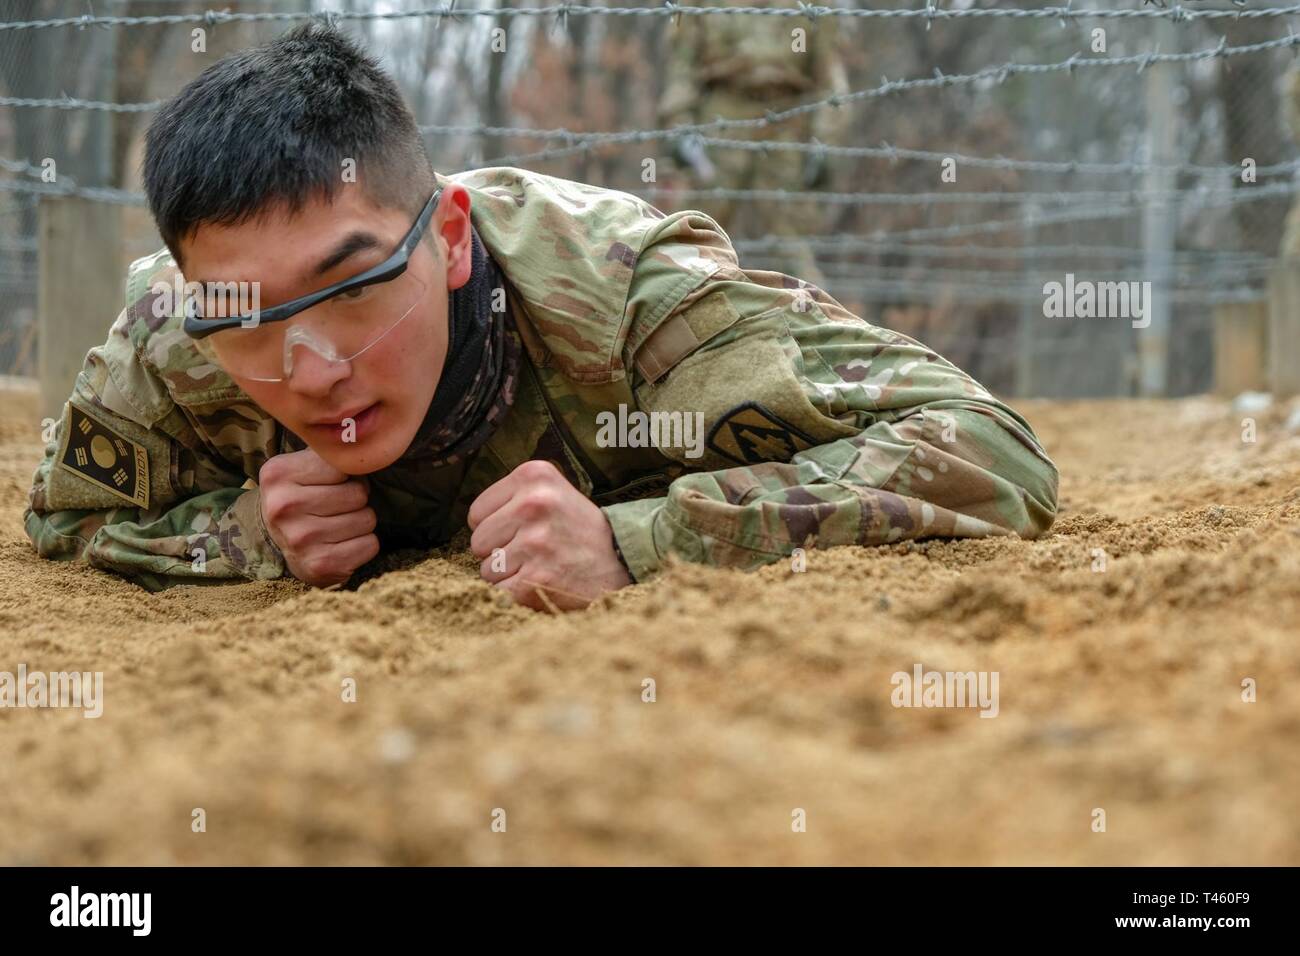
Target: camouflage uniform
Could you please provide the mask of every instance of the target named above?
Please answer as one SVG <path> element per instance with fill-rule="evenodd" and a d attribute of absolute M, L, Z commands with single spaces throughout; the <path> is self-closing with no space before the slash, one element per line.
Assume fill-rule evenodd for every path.
<path fill-rule="evenodd" d="M 484 447 L 461 462 L 436 468 L 401 462 L 370 477 L 382 539 L 420 547 L 440 544 L 464 527 L 468 506 L 481 491 L 528 459 L 552 459 L 607 515 L 624 559 L 637 581 L 653 575 L 671 554 L 705 564 L 754 568 L 803 548 L 885 543 L 927 536 L 1041 535 L 1055 518 L 1058 474 L 1025 421 L 961 371 L 912 339 L 865 323 L 822 291 L 781 273 L 741 269 L 727 237 L 709 217 L 692 210 L 666 215 L 632 195 L 507 167 L 437 177 L 470 190 L 472 223 L 507 278 L 506 301 L 524 347 L 513 405 Z M 26 530 L 43 557 L 84 560 L 156 588 L 187 579 L 274 578 L 285 566 L 262 525 L 255 479 L 264 461 L 289 447 L 291 436 L 196 350 L 175 316 L 155 318 L 153 282 L 174 280 L 175 263 L 163 251 L 132 264 L 124 309 L 105 343 L 90 352 L 31 490 Z M 596 417 L 621 406 L 646 413 L 702 413 L 708 440 L 701 458 L 682 448 L 603 447 Z"/>
<path fill-rule="evenodd" d="M 669 80 L 659 106 L 659 122 L 664 127 L 711 122 L 716 119 L 752 119 L 850 90 L 837 46 L 839 25 L 833 18 L 821 18 L 816 24 L 803 17 L 735 15 L 685 18 L 670 36 L 671 52 L 666 70 Z M 709 213 L 731 237 L 775 235 L 789 239 L 781 251 L 790 272 L 823 288 L 825 283 L 808 246 L 797 237 L 824 233 L 829 229 L 826 205 L 810 201 L 704 199 L 691 204 Z M 805 190 L 824 183 L 826 171 L 816 174 L 817 157 L 793 150 L 756 151 L 717 147 L 706 152 L 717 173 L 707 182 L 697 171 L 689 178 L 694 188 Z M 824 107 L 768 126 L 719 130 L 708 135 L 735 139 L 838 144 L 848 123 L 850 106 Z M 737 5 L 761 7 L 792 6 L 778 0 L 745 0 Z M 792 32 L 802 27 L 804 47 L 796 53 Z"/>

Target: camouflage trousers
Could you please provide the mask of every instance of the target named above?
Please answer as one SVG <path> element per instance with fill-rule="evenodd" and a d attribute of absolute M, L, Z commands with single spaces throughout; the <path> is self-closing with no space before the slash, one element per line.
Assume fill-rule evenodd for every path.
<path fill-rule="evenodd" d="M 808 200 L 738 199 L 700 199 L 695 205 L 714 218 L 733 241 L 776 236 L 780 242 L 762 253 L 762 268 L 786 273 L 825 288 L 825 279 L 806 237 L 825 233 L 828 220 L 826 204 Z M 804 172 L 809 155 L 803 151 L 774 149 L 768 151 L 710 146 L 707 151 L 716 173 L 711 183 L 692 176 L 691 187 L 701 189 L 806 191 Z M 717 118 L 742 119 L 761 117 L 769 109 L 780 112 L 801 100 L 785 98 L 762 103 L 730 91 L 715 91 L 704 95 L 698 115 L 703 123 Z M 772 125 L 725 129 L 711 135 L 740 140 L 777 140 L 783 142 L 808 142 L 812 135 L 810 115 L 806 115 Z M 742 265 L 750 258 L 742 254 Z"/>

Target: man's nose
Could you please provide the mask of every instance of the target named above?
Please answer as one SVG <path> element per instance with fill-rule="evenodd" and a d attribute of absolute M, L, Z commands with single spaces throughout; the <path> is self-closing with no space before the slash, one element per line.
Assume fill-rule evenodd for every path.
<path fill-rule="evenodd" d="M 332 361 L 324 357 L 310 347 L 303 345 L 295 345 L 292 351 L 292 371 L 287 380 L 288 387 L 296 393 L 313 398 L 325 398 L 337 384 L 351 376 L 351 363 L 347 361 Z"/>

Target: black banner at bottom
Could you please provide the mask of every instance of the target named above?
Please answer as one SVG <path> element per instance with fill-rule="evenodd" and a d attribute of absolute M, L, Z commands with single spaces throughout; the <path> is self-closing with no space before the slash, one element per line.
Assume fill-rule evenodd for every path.
<path fill-rule="evenodd" d="M 624 927 L 630 940 L 688 926 L 691 940 L 706 934 L 727 938 L 728 949 L 750 936 L 768 945 L 783 929 L 802 937 L 805 944 L 838 932 L 869 940 L 879 932 L 919 932 L 929 940 L 1067 940 L 1130 937 L 1150 943 L 1208 940 L 1221 945 L 1288 925 L 1281 910 L 1294 874 L 1291 870 L 1242 868 L 768 869 L 634 869 L 14 868 L 0 871 L 0 917 L 6 942 L 128 943 L 144 939 L 210 943 L 267 938 L 338 945 L 353 939 L 370 943 L 400 934 L 452 944 L 447 932 L 489 932 L 492 944 L 514 929 L 534 944 L 549 937 L 570 941 L 591 935 L 612 943 L 603 926 Z"/>

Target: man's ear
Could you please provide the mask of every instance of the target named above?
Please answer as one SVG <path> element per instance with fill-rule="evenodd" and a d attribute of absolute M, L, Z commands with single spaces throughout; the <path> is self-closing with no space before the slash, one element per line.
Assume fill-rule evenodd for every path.
<path fill-rule="evenodd" d="M 447 287 L 450 292 L 461 287 L 469 280 L 472 264 L 471 198 L 467 189 L 461 184 L 448 184 L 443 190 L 437 215 L 432 225 L 440 244 L 446 248 Z"/>

